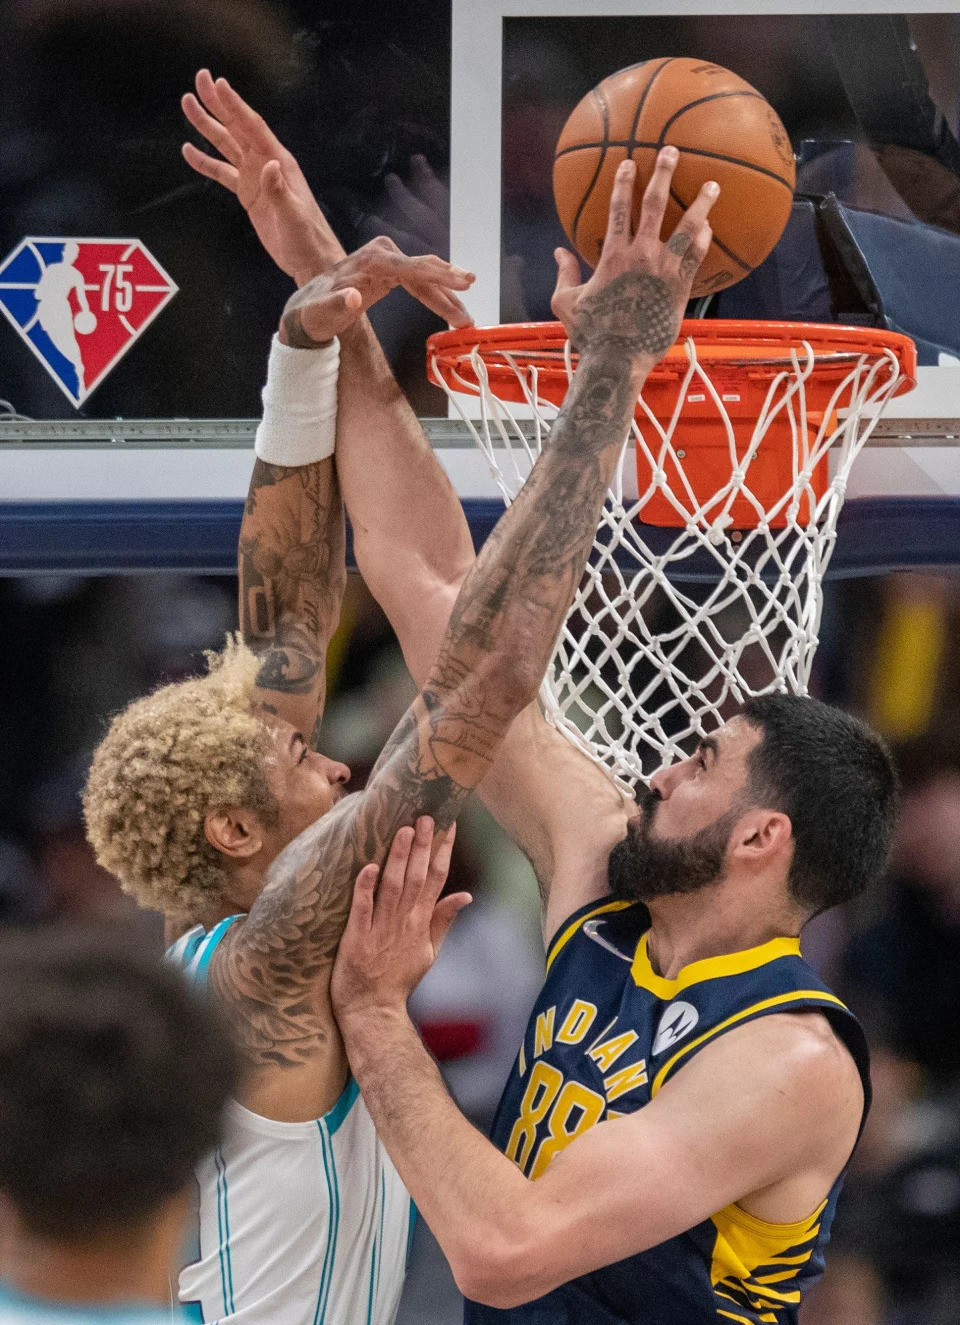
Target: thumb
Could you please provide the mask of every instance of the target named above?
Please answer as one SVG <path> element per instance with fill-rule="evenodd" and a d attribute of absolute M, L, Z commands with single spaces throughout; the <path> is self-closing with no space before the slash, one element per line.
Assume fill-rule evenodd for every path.
<path fill-rule="evenodd" d="M 288 192 L 279 161 L 275 160 L 269 160 L 264 165 L 261 172 L 261 187 L 268 193 L 278 200 Z"/>
<path fill-rule="evenodd" d="M 299 311 L 301 324 L 307 336 L 319 344 L 326 343 L 354 322 L 363 304 L 362 292 L 353 287 L 345 288 L 325 295 L 315 302 L 302 306 Z"/>
<path fill-rule="evenodd" d="M 580 284 L 580 268 L 576 257 L 568 250 L 561 248 L 557 248 L 554 254 L 558 269 L 556 286 L 554 292 L 554 297 Z"/>
<path fill-rule="evenodd" d="M 266 162 L 261 171 L 260 181 L 262 193 L 287 225 L 304 224 L 305 220 L 303 209 L 284 176 L 280 162 L 274 159 Z"/>
<path fill-rule="evenodd" d="M 461 892 L 442 898 L 435 908 L 431 920 L 431 939 L 435 952 L 439 952 L 446 935 L 459 912 L 472 902 L 472 897 L 469 893 Z"/>

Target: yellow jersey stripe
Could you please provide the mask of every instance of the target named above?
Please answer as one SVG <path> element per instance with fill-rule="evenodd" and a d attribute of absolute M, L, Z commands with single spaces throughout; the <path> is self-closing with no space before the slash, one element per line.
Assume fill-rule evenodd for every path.
<path fill-rule="evenodd" d="M 588 920 L 600 914 L 624 909 L 635 904 L 629 901 L 620 900 L 603 904 L 582 915 L 565 928 L 553 941 L 547 954 L 546 968 L 548 972 L 557 955 L 580 927 Z"/>
<path fill-rule="evenodd" d="M 759 1289 L 752 1281 L 744 1281 L 743 1290 L 751 1299 L 753 1305 L 757 1308 L 770 1306 L 776 1303 L 791 1305 L 799 1304 L 801 1297 L 800 1290 L 793 1290 L 789 1292 L 780 1292 L 770 1289 Z"/>
<path fill-rule="evenodd" d="M 776 1312 L 761 1312 L 760 1308 L 753 1308 L 759 1314 L 760 1320 L 765 1322 L 769 1321 L 773 1325 L 777 1325 L 777 1321 Z M 720 1292 L 720 1288 L 715 1288 L 714 1292 L 716 1296 L 725 1298 L 735 1306 L 743 1306 L 743 1302 L 739 1302 L 735 1297 L 731 1297 L 729 1293 Z M 731 1313 L 725 1312 L 719 1305 L 716 1309 L 723 1316 Z M 743 1320 L 743 1316 L 735 1316 L 734 1320 Z M 749 1321 L 749 1325 L 756 1325 L 756 1321 Z"/>
<path fill-rule="evenodd" d="M 750 1283 L 759 1286 L 781 1282 L 795 1278 L 797 1271 L 794 1269 L 785 1269 L 776 1273 L 759 1275 L 755 1274 L 751 1277 Z M 810 1260 L 806 1256 L 803 1260 Z"/>
<path fill-rule="evenodd" d="M 818 1234 L 820 1225 L 819 1220 L 828 1203 L 828 1197 L 805 1219 L 788 1224 L 771 1224 L 751 1214 L 741 1207 L 735 1204 L 726 1207 L 713 1217 L 714 1222 L 722 1218 L 761 1235 L 772 1233 L 780 1240 L 788 1236 L 794 1240 L 784 1248 L 784 1252 L 794 1245 L 798 1246 Z"/>
<path fill-rule="evenodd" d="M 679 1061 L 703 1043 L 721 1033 L 733 1025 L 759 1012 L 775 1007 L 785 1007 L 792 1003 L 813 1001 L 835 1006 L 846 1010 L 845 1004 L 835 996 L 820 990 L 798 990 L 771 997 L 755 1004 L 728 1018 L 692 1041 L 670 1058 L 657 1074 L 651 1088 L 651 1098 L 655 1097 L 667 1076 Z"/>
<path fill-rule="evenodd" d="M 780 937 L 750 949 L 696 961 L 684 967 L 675 979 L 666 979 L 653 972 L 647 950 L 647 935 L 645 932 L 638 943 L 632 967 L 632 975 L 635 983 L 665 1001 L 672 999 L 683 989 L 710 979 L 742 974 L 785 956 L 800 956 L 800 943 L 798 937 Z"/>
<path fill-rule="evenodd" d="M 717 1315 L 721 1316 L 740 1323 L 740 1325 L 755 1325 L 755 1321 L 741 1315 L 730 1312 L 718 1307 L 717 1310 Z"/>

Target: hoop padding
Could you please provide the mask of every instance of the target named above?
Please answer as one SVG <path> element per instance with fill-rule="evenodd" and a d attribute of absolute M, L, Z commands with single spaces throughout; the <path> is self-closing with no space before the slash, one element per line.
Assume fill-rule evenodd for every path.
<path fill-rule="evenodd" d="M 818 637 L 825 577 L 851 467 L 891 396 L 912 388 L 917 356 L 910 338 L 884 330 L 841 326 L 689 320 L 682 324 L 680 340 L 647 379 L 601 518 L 590 562 L 564 626 L 540 696 L 552 724 L 626 787 L 688 751 L 692 740 L 709 734 L 750 696 L 778 692 L 806 695 Z M 505 502 L 510 504 L 549 437 L 577 364 L 560 323 L 460 329 L 432 336 L 427 346 L 430 379 L 444 387 L 487 460 Z M 464 408 L 463 395 L 479 396 L 479 418 Z M 636 449 L 636 467 L 625 463 L 631 439 Z"/>

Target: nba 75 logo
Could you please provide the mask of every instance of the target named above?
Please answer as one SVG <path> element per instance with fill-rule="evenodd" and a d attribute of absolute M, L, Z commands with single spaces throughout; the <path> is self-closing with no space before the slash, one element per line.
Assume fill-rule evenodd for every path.
<path fill-rule="evenodd" d="M 36 238 L 25 238 L 0 266 L 0 309 L 75 406 L 80 407 L 177 291 L 176 285 L 139 240 Z"/>

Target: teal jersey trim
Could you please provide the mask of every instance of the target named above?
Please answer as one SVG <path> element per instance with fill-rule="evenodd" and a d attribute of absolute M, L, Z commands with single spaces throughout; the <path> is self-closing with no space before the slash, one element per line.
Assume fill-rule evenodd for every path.
<path fill-rule="evenodd" d="M 235 1310 L 232 1276 L 232 1265 L 228 1205 L 228 1191 L 225 1161 L 218 1146 L 214 1155 L 217 1179 L 219 1250 L 219 1259 L 222 1291 L 224 1303 L 224 1315 Z"/>
<path fill-rule="evenodd" d="M 228 929 L 236 920 L 240 919 L 241 915 L 234 915 L 219 922 L 199 944 L 194 957 L 188 969 L 191 979 L 201 986 L 206 983 L 209 964 L 213 954 Z"/>
<path fill-rule="evenodd" d="M 418 1211 L 414 1201 L 411 1197 L 409 1205 L 409 1222 L 406 1253 L 406 1264 L 408 1268 L 412 1249 L 412 1245 L 418 1217 Z"/>
<path fill-rule="evenodd" d="M 328 1195 L 329 1221 L 329 1232 L 322 1270 L 320 1287 L 313 1325 L 322 1325 L 326 1320 L 326 1312 L 332 1281 L 332 1276 L 339 1225 L 339 1189 L 332 1143 L 322 1120 L 317 1125 L 321 1140 L 322 1154 Z"/>
<path fill-rule="evenodd" d="M 377 1265 L 378 1242 L 375 1240 L 373 1245 L 369 1278 L 368 1297 L 368 1303 L 366 1321 L 367 1325 L 371 1325 L 374 1301 L 375 1283 L 375 1277 Z"/>
<path fill-rule="evenodd" d="M 380 1189 L 380 1211 L 378 1237 L 379 1258 L 377 1259 L 376 1280 L 376 1294 L 379 1295 L 380 1273 L 382 1262 L 382 1253 L 386 1198 L 385 1183 L 385 1173 L 381 1168 Z"/>
<path fill-rule="evenodd" d="M 341 1095 L 333 1106 L 323 1117 L 321 1121 L 325 1124 L 328 1135 L 332 1137 L 342 1124 L 359 1096 L 359 1089 L 355 1080 L 350 1078 Z"/>
<path fill-rule="evenodd" d="M 167 960 L 176 965 L 186 968 L 193 959 L 199 946 L 205 937 L 205 932 L 202 926 L 198 924 L 184 934 L 167 949 L 166 956 Z"/>

